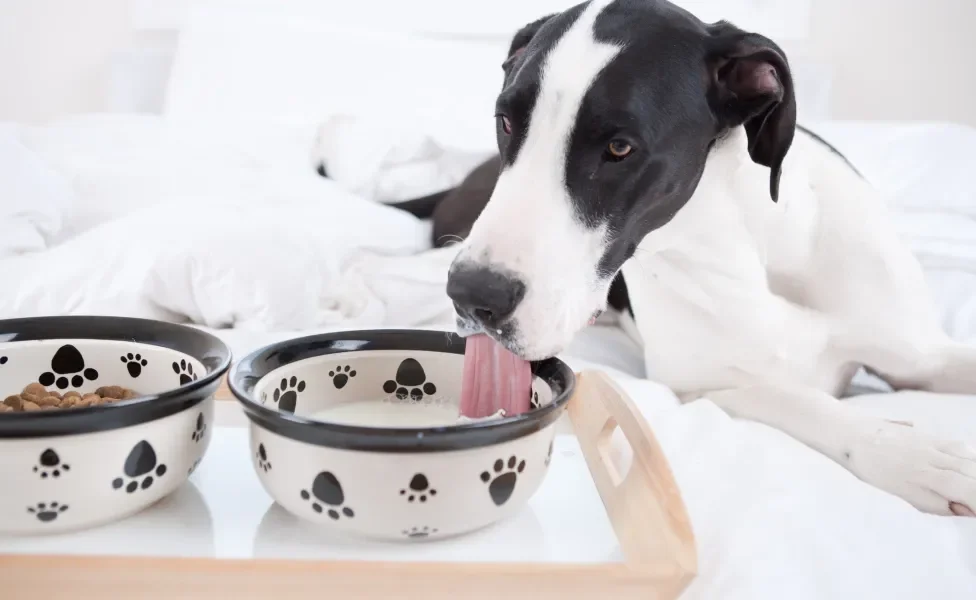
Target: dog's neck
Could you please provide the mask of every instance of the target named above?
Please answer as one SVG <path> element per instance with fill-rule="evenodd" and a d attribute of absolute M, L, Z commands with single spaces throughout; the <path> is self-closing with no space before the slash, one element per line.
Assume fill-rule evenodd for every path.
<path fill-rule="evenodd" d="M 768 168 L 755 164 L 749 156 L 745 131 L 740 127 L 731 131 L 717 142 L 711 152 L 696 190 L 688 202 L 669 223 L 646 236 L 639 246 L 642 252 L 654 254 L 679 254 L 708 263 L 711 255 L 724 264 L 729 262 L 726 253 L 729 249 L 748 247 L 763 253 L 764 233 L 769 221 L 784 210 L 788 202 L 788 193 L 783 193 L 778 204 L 771 201 L 768 190 Z M 784 165 L 784 192 L 789 192 L 788 176 Z"/>

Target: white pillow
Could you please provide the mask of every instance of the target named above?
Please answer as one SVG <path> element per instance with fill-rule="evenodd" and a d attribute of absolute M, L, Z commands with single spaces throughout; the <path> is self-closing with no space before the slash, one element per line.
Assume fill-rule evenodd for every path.
<path fill-rule="evenodd" d="M 108 115 L 92 114 L 61 119 L 41 126 L 23 127 L 19 137 L 29 151 L 58 175 L 47 178 L 69 182 L 74 201 L 63 205 L 63 225 L 53 242 L 59 243 L 108 221 L 157 205 L 192 197 L 203 203 L 245 191 L 264 190 L 273 198 L 276 174 L 313 185 L 324 185 L 308 166 L 307 157 L 314 131 L 296 132 L 287 128 L 275 127 L 262 128 L 251 122 L 173 122 L 156 115 Z M 17 166 L 18 176 L 21 180 L 36 171 Z M 30 203 L 37 210 L 46 205 L 34 199 Z M 42 184 L 32 185 L 35 194 L 44 190 Z"/>
<path fill-rule="evenodd" d="M 503 63 L 509 39 L 476 40 L 422 39 L 408 34 L 350 29 L 321 22 L 291 19 L 279 15 L 215 9 L 193 11 L 181 33 L 163 112 L 172 119 L 248 120 L 314 127 L 328 117 L 341 113 L 355 116 L 397 118 L 414 129 L 430 134 L 448 146 L 475 150 L 496 148 L 492 120 L 495 99 L 501 84 Z"/>
<path fill-rule="evenodd" d="M 972 175 L 976 170 L 976 129 L 962 124 L 931 122 L 834 121 L 812 124 L 811 128 L 833 145 L 850 160 L 865 177 L 886 194 L 895 208 L 930 211 L 942 211 L 976 218 L 976 188 L 972 183 Z"/>
<path fill-rule="evenodd" d="M 448 0 L 420 0 L 416 2 L 367 1 L 352 3 L 323 3 L 312 0 L 208 0 L 190 10 L 183 23 L 164 103 L 164 113 L 171 117 L 239 118 L 311 126 L 340 112 L 357 116 L 399 118 L 409 126 L 432 135 L 446 145 L 475 150 L 496 150 L 491 118 L 502 80 L 501 66 L 514 33 L 530 21 L 577 4 L 570 0 L 515 0 L 478 4 Z M 691 0 L 680 3 L 706 20 L 729 18 L 744 28 L 759 30 L 777 40 L 791 57 L 800 113 L 804 118 L 825 118 L 831 77 L 826 63 L 817 59 L 802 42 L 809 2 L 792 2 L 787 9 L 766 1 L 758 12 L 754 0 L 726 2 Z"/>

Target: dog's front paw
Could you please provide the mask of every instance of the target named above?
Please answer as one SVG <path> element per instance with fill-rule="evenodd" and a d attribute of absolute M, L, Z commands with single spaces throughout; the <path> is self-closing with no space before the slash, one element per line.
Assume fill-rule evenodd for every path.
<path fill-rule="evenodd" d="M 850 470 L 864 481 L 902 498 L 921 510 L 934 514 L 976 517 L 976 450 L 962 442 L 941 440 L 917 431 L 911 427 L 887 421 L 877 421 L 857 434 L 846 456 Z"/>

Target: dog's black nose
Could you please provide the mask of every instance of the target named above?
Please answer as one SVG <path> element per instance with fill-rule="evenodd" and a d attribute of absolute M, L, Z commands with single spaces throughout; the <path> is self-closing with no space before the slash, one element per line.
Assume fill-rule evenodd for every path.
<path fill-rule="evenodd" d="M 460 313 L 477 321 L 487 327 L 494 327 L 504 322 L 513 314 L 525 295 L 526 285 L 517 278 L 485 267 L 460 266 L 454 269 L 448 274 L 447 293 Z"/>

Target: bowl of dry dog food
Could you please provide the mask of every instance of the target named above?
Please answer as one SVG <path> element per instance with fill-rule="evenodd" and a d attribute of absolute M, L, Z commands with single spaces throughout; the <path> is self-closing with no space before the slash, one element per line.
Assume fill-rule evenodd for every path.
<path fill-rule="evenodd" d="M 146 508 L 181 486 L 203 457 L 212 435 L 213 395 L 231 362 L 231 351 L 216 337 L 190 327 L 149 320 L 111 317 L 81 316 L 0 320 L 0 457 L 0 478 L 4 491 L 0 495 L 0 533 L 27 534 L 81 529 L 120 519 Z"/>
<path fill-rule="evenodd" d="M 557 358 L 527 364 L 481 336 L 466 339 L 443 331 L 370 330 L 323 334 L 280 342 L 253 352 L 235 364 L 227 380 L 250 420 L 251 461 L 264 488 L 279 505 L 299 518 L 346 533 L 375 539 L 396 540 L 437 539 L 477 530 L 521 510 L 543 482 L 550 462 L 557 419 L 562 415 L 574 387 L 574 373 Z"/>

